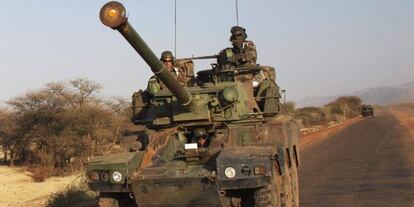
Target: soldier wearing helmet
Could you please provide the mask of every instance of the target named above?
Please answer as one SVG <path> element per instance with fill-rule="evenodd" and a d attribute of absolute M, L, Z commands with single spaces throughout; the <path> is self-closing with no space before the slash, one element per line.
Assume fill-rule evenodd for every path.
<path fill-rule="evenodd" d="M 230 31 L 231 33 L 230 40 L 232 43 L 233 48 L 227 48 L 223 50 L 219 53 L 219 62 L 225 65 L 228 65 L 236 67 L 241 66 L 252 66 L 256 65 L 257 56 L 257 52 L 254 44 L 252 41 L 246 40 L 247 36 L 245 28 L 238 26 L 233 26 Z"/>
<path fill-rule="evenodd" d="M 176 63 L 175 58 L 172 53 L 171 51 L 162 51 L 160 60 L 164 65 L 167 70 L 179 81 L 181 85 L 186 86 L 190 85 L 188 80 L 192 78 L 191 77 L 187 77 L 186 73 L 184 71 L 180 71 L 177 67 L 175 67 Z M 149 81 L 148 86 L 148 88 L 159 88 L 152 91 L 158 91 L 158 90 L 166 88 L 164 84 L 161 81 L 160 82 L 156 76 L 152 76 Z"/>
<path fill-rule="evenodd" d="M 178 77 L 179 73 L 179 71 L 178 69 L 174 67 L 174 62 L 175 58 L 172 53 L 171 51 L 165 51 L 161 53 L 161 56 L 160 61 L 162 61 L 165 67 L 176 77 Z"/>
<path fill-rule="evenodd" d="M 192 65 L 188 65 L 191 64 L 187 62 L 183 63 L 183 61 L 176 61 L 176 60 L 171 51 L 166 51 L 162 52 L 160 60 L 162 61 L 164 65 L 177 79 L 183 86 L 192 86 L 194 81 L 194 76 L 192 68 Z"/>
<path fill-rule="evenodd" d="M 201 148 L 202 147 L 207 147 L 209 143 L 207 131 L 203 128 L 196 128 L 194 131 L 194 136 L 195 140 Z"/>

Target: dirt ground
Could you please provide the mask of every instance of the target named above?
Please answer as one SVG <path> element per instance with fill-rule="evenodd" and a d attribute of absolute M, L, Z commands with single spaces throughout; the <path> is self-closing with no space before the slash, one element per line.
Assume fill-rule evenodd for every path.
<path fill-rule="evenodd" d="M 0 199 L 0 206 L 3 207 L 44 206 L 47 200 L 50 195 L 64 189 L 73 183 L 75 184 L 80 181 L 80 175 L 75 175 L 64 177 L 55 177 L 47 179 L 45 182 L 39 183 L 35 183 L 30 176 L 29 172 L 25 171 L 24 168 L 11 168 L 7 166 L 0 165 L 0 190 L 1 194 Z"/>

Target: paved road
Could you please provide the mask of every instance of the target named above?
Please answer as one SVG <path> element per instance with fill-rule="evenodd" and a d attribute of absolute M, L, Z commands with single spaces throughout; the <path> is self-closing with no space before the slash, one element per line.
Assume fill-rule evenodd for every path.
<path fill-rule="evenodd" d="M 363 120 L 352 125 L 328 138 L 305 147 L 301 152 L 302 165 L 299 174 L 301 207 L 399 207 L 414 207 L 414 137 L 411 137 L 407 129 L 401 126 L 396 118 L 389 113 L 385 113 L 376 117 Z"/>

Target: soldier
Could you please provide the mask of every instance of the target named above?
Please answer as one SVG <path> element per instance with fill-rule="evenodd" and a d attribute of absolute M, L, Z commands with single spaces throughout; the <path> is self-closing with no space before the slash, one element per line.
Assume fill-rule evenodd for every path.
<path fill-rule="evenodd" d="M 252 41 L 246 40 L 247 36 L 245 28 L 239 26 L 235 26 L 230 29 L 231 33 L 230 40 L 233 46 L 232 48 L 227 48 L 221 51 L 218 56 L 221 64 L 225 65 L 225 69 L 229 66 L 237 67 L 242 66 L 255 66 L 257 58 L 257 52 L 254 44 Z"/>
<path fill-rule="evenodd" d="M 176 78 L 177 78 L 179 74 L 177 69 L 174 67 L 174 59 L 175 59 L 171 51 L 164 51 L 161 53 L 161 57 L 160 60 L 164 65 L 167 70 Z M 147 87 L 148 91 L 152 94 L 164 89 L 166 87 L 165 86 L 162 82 L 158 80 L 158 79 L 155 75 L 153 76 L 152 76 L 148 82 L 148 86 Z"/>
<path fill-rule="evenodd" d="M 174 61 L 175 59 L 171 51 L 166 51 L 162 52 L 160 61 L 162 61 L 165 67 L 176 77 L 180 76 L 179 75 L 179 71 L 178 69 L 174 67 Z"/>
<path fill-rule="evenodd" d="M 257 52 L 254 44 L 252 41 L 246 40 L 247 36 L 245 28 L 238 26 L 233 26 L 231 30 L 232 36 L 231 34 L 230 41 L 231 41 L 233 46 L 233 50 L 236 55 L 239 55 L 236 60 L 238 61 L 240 65 L 256 65 L 257 56 Z"/>
<path fill-rule="evenodd" d="M 194 78 L 192 61 L 188 62 L 182 61 L 184 60 L 178 61 L 176 60 L 171 51 L 163 51 L 161 55 L 161 59 L 160 59 L 168 70 L 174 75 L 181 84 L 183 86 L 192 86 L 194 81 Z"/>
<path fill-rule="evenodd" d="M 175 66 L 175 58 L 172 53 L 171 51 L 162 51 L 160 60 L 164 65 L 167 70 L 183 85 L 185 85 L 182 80 L 183 80 L 183 75 Z M 155 92 L 159 90 L 161 90 L 165 88 L 165 86 L 161 81 L 160 82 L 156 76 L 152 76 L 149 81 L 148 84 L 148 89 L 152 89 L 149 91 L 153 91 Z"/>
<path fill-rule="evenodd" d="M 208 135 L 206 130 L 203 128 L 196 128 L 194 131 L 194 136 L 195 140 L 198 144 L 199 147 L 207 147 L 209 143 Z"/>

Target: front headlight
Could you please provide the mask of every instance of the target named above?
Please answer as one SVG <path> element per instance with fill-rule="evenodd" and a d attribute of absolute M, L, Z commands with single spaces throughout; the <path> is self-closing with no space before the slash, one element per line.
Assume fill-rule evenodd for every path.
<path fill-rule="evenodd" d="M 228 167 L 226 168 L 224 174 L 225 172 L 226 177 L 230 178 L 234 178 L 236 174 L 236 173 L 235 169 L 231 167 Z"/>
<path fill-rule="evenodd" d="M 112 174 L 113 181 L 114 180 L 116 182 L 120 182 L 122 179 L 122 174 L 120 172 L 116 171 Z"/>
<path fill-rule="evenodd" d="M 101 172 L 100 175 L 100 180 L 105 182 L 109 180 L 109 176 L 107 172 Z"/>

